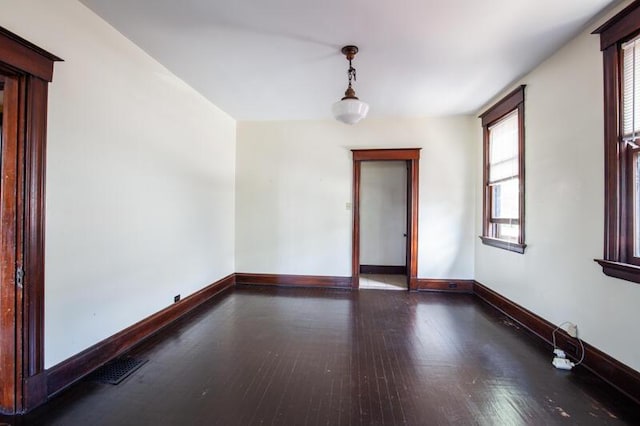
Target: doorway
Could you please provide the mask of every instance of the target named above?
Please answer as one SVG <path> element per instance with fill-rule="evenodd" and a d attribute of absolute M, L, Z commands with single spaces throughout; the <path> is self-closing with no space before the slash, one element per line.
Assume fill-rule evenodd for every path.
<path fill-rule="evenodd" d="M 362 246 L 361 245 L 363 227 L 361 214 L 362 208 L 362 165 L 366 162 L 400 162 L 406 165 L 406 188 L 405 207 L 406 219 L 405 223 L 406 237 L 402 236 L 404 239 L 405 255 L 404 270 L 395 270 L 396 275 L 402 274 L 405 278 L 404 289 L 417 290 L 418 213 L 418 184 L 420 148 L 409 149 L 386 149 L 352 150 L 353 156 L 353 219 L 352 242 L 352 288 L 356 289 L 360 288 Z M 368 266 L 395 266 L 393 265 L 365 265 L 365 274 Z"/>
<path fill-rule="evenodd" d="M 407 205 L 407 172 L 408 166 L 405 161 L 398 160 L 394 161 L 365 161 L 361 165 L 360 202 L 360 272 L 359 289 L 407 290 L 406 267 Z"/>
<path fill-rule="evenodd" d="M 48 83 L 52 80 L 53 63 L 59 59 L 16 35 L 0 27 L 0 74 L 2 81 L 2 138 L 0 147 L 0 369 L 2 376 L 0 383 L 0 413 L 7 414 L 23 413 L 45 401 L 47 394 L 44 366 L 44 249 L 45 168 L 47 99 Z"/>

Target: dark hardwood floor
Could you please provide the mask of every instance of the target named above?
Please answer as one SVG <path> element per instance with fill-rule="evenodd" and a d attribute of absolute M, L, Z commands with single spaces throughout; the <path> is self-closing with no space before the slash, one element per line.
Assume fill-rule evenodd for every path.
<path fill-rule="evenodd" d="M 136 347 L 129 355 L 150 360 L 116 387 L 83 380 L 29 415 L 3 421 L 19 425 L 392 425 L 397 424 L 424 425 L 552 425 L 556 424 L 599 425 L 640 424 L 640 408 L 582 368 L 569 373 L 552 368 L 549 348 L 471 295 L 369 290 L 356 291 L 262 287 L 238 287 L 221 295 Z"/>

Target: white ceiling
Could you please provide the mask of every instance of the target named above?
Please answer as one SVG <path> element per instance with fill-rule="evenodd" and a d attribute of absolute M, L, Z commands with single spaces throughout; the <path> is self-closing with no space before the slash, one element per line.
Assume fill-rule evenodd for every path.
<path fill-rule="evenodd" d="M 346 86 L 347 61 L 339 50 L 344 44 L 356 44 L 361 49 L 354 62 L 359 77 L 354 87 L 360 99 L 370 104 L 372 117 L 471 114 L 511 83 L 534 67 L 578 32 L 594 15 L 617 1 L 612 0 L 245 0 L 80 0 L 177 75 L 237 120 L 281 120 L 330 118 L 330 105 L 341 98 Z"/>

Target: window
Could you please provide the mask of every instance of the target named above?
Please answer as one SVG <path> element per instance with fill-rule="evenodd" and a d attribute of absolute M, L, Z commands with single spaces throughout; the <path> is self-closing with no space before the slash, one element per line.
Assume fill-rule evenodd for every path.
<path fill-rule="evenodd" d="M 640 69 L 640 2 L 636 1 L 608 21 L 594 32 L 600 35 L 601 48 L 603 52 L 604 78 L 605 207 L 604 248 L 603 259 L 597 259 L 606 275 L 640 283 Z"/>
<path fill-rule="evenodd" d="M 524 254 L 524 89 L 524 85 L 519 87 L 497 103 L 480 116 L 483 128 L 483 152 L 484 166 L 483 181 L 484 185 L 483 232 L 481 238 L 484 244 Z"/>

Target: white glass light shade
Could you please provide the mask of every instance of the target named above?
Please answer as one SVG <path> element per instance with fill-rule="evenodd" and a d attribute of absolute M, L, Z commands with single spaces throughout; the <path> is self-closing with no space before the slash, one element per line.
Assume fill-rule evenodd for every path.
<path fill-rule="evenodd" d="M 369 105 L 357 99 L 347 98 L 334 103 L 332 107 L 332 111 L 334 116 L 337 120 L 350 125 L 355 124 L 367 116 Z"/>

